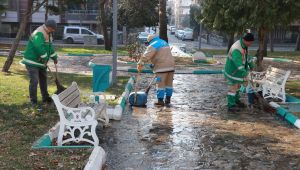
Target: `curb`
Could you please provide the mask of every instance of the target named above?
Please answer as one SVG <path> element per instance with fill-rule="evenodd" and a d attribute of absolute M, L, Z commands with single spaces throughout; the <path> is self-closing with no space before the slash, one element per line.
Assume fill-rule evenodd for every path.
<path fill-rule="evenodd" d="M 116 105 L 114 109 L 108 110 L 107 112 L 109 119 L 120 120 L 121 120 L 122 114 L 125 109 L 126 103 L 126 101 L 129 95 L 133 88 L 134 80 L 134 79 L 132 76 L 128 81 L 128 82 L 125 87 L 125 91 L 123 92 L 121 96 L 118 100 L 118 104 Z"/>
<path fill-rule="evenodd" d="M 52 146 L 51 144 L 53 140 L 53 139 L 58 137 L 58 133 L 60 124 L 59 122 L 49 130 L 48 133 L 45 134 L 41 137 L 32 145 L 32 149 L 62 149 L 79 148 L 92 148 L 94 147 L 89 145 L 85 145 L 67 146 Z"/>
<path fill-rule="evenodd" d="M 97 57 L 106 56 L 110 56 L 111 54 L 110 53 L 106 54 L 99 54 L 85 53 L 65 53 L 67 54 L 63 54 L 63 56 L 71 56 L 86 57 Z M 118 56 L 128 56 L 125 54 L 118 54 Z"/>
<path fill-rule="evenodd" d="M 103 148 L 99 146 L 98 146 L 94 148 L 92 152 L 86 165 L 84 168 L 84 170 L 101 170 L 103 166 L 106 161 L 106 154 Z"/>
<path fill-rule="evenodd" d="M 32 149 L 79 149 L 90 148 L 94 148 L 84 169 L 85 170 L 95 170 L 102 169 L 102 167 L 104 164 L 106 160 L 106 154 L 103 148 L 99 146 L 94 147 L 94 146 L 87 145 L 65 146 L 51 146 L 52 140 L 58 136 L 59 126 L 60 125 L 58 121 L 58 123 L 48 131 L 49 132 L 45 134 L 40 138 L 32 145 Z"/>
<path fill-rule="evenodd" d="M 274 108 L 277 110 L 277 114 L 281 117 L 285 119 L 288 122 L 292 124 L 298 128 L 300 128 L 300 119 L 292 113 L 277 103 L 275 102 L 270 102 L 269 104 Z M 300 107 L 300 99 L 297 98 L 293 96 L 287 95 L 287 100 L 285 104 L 294 104 L 295 106 L 297 105 L 297 110 Z M 300 111 L 300 110 L 298 110 L 296 111 Z"/>
<path fill-rule="evenodd" d="M 279 62 L 293 63 L 294 61 L 289 59 L 279 58 L 274 58 L 264 57 L 265 62 L 266 61 Z"/>
<path fill-rule="evenodd" d="M 187 70 L 189 71 L 183 70 L 175 70 L 175 74 L 223 74 L 223 70 Z M 134 73 L 138 73 L 137 69 L 135 68 L 129 68 L 131 69 L 123 70 L 117 70 L 120 71 L 124 71 Z M 153 71 L 148 69 L 142 69 L 141 73 L 152 73 L 153 75 Z"/>
<path fill-rule="evenodd" d="M 300 128 L 300 119 L 282 107 L 278 104 L 274 102 L 270 102 L 270 105 L 276 109 L 277 110 L 277 114 L 284 118 L 285 120 L 294 125 L 298 128 Z"/>

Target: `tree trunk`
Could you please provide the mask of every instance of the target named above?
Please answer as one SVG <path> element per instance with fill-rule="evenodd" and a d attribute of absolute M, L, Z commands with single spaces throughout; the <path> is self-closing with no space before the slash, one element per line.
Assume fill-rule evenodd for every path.
<path fill-rule="evenodd" d="M 265 35 L 267 32 L 267 31 L 264 27 L 260 27 L 258 32 L 259 46 L 257 58 L 257 69 L 258 71 L 262 71 L 263 69 L 263 65 L 262 65 L 264 55 L 265 51 L 264 53 L 265 48 L 264 50 L 265 39 Z"/>
<path fill-rule="evenodd" d="M 264 43 L 263 46 L 264 44 L 263 49 L 264 49 L 263 52 L 263 56 L 266 57 L 267 56 L 267 52 L 268 38 L 268 32 L 266 32 L 265 35 L 264 39 Z"/>
<path fill-rule="evenodd" d="M 48 3 L 49 0 L 46 0 L 45 5 L 46 6 L 45 11 L 45 23 L 48 19 L 48 5 L 49 1 Z"/>
<path fill-rule="evenodd" d="M 295 51 L 300 51 L 300 26 L 298 29 L 298 37 L 297 38 Z"/>
<path fill-rule="evenodd" d="M 269 34 L 270 36 L 269 35 L 270 48 L 270 52 L 274 52 L 274 45 L 273 36 L 273 32 L 272 30 Z"/>
<path fill-rule="evenodd" d="M 228 53 L 230 49 L 234 42 L 234 34 L 235 33 L 231 34 L 228 36 L 228 40 L 227 53 Z"/>
<path fill-rule="evenodd" d="M 111 50 L 111 38 L 109 38 L 110 36 L 108 35 L 107 26 L 105 11 L 105 5 L 107 1 L 108 0 L 101 0 L 99 1 L 100 3 L 100 21 L 103 34 L 104 38 L 105 51 L 106 50 Z"/>
<path fill-rule="evenodd" d="M 166 13 L 166 0 L 159 0 L 159 37 L 167 42 L 168 42 L 167 31 Z"/>
<path fill-rule="evenodd" d="M 126 45 L 127 45 L 127 30 L 126 26 L 123 26 L 123 32 L 122 30 L 123 34 L 122 33 L 123 36 L 123 44 Z"/>
<path fill-rule="evenodd" d="M 2 69 L 2 72 L 8 72 L 10 67 L 13 62 L 14 57 L 20 41 L 23 35 L 27 25 L 29 17 L 31 16 L 30 14 L 32 10 L 33 4 L 33 0 L 28 0 L 27 3 L 26 15 L 24 17 L 22 21 L 16 37 L 11 47 L 11 49 L 8 56 L 6 61 Z"/>
<path fill-rule="evenodd" d="M 208 31 L 206 36 L 207 44 L 210 44 L 210 33 Z"/>

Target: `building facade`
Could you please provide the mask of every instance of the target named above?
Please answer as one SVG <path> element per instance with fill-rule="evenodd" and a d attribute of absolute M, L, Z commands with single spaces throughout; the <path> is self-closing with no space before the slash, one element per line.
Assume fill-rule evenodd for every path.
<path fill-rule="evenodd" d="M 97 17 L 99 13 L 98 6 L 99 8 L 98 1 L 100 0 L 89 0 L 86 4 L 82 5 L 83 4 L 65 4 L 66 10 L 58 15 L 54 15 L 48 12 L 47 18 L 55 20 L 58 24 L 58 29 L 55 34 L 55 37 L 59 39 L 62 37 L 63 26 L 68 25 L 78 25 L 86 27 L 98 33 L 97 29 L 98 23 Z M 0 16 L 1 27 L 0 28 L 0 37 L 8 37 L 12 38 L 16 37 L 16 35 L 27 9 L 28 0 L 9 0 L 4 4 L 7 10 Z M 41 25 L 45 22 L 46 15 L 46 10 L 42 5 L 29 19 L 27 29 L 24 37 L 28 36 L 34 29 Z M 41 3 L 44 0 L 34 1 L 33 7 L 37 6 L 37 2 Z M 49 3 L 54 3 L 52 2 L 59 3 L 64 0 L 58 1 L 49 1 Z M 53 5 L 58 6 L 58 4 L 48 4 Z"/>
<path fill-rule="evenodd" d="M 182 27 L 187 26 L 185 22 L 189 21 L 190 7 L 191 5 L 196 3 L 198 1 L 196 0 L 174 0 L 174 4 L 175 8 L 174 7 L 175 19 L 175 26 L 178 28 L 184 28 Z"/>

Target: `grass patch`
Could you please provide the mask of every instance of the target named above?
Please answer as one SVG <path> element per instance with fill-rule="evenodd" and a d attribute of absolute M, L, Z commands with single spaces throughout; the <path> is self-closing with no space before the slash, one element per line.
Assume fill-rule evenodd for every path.
<path fill-rule="evenodd" d="M 299 89 L 300 85 L 300 80 L 296 80 L 294 81 L 287 81 L 286 86 L 286 91 L 287 93 L 299 98 L 300 98 L 300 87 Z"/>
<path fill-rule="evenodd" d="M 91 150 L 87 149 L 76 150 L 53 150 L 41 151 L 31 150 L 32 144 L 59 121 L 59 117 L 55 106 L 43 105 L 40 103 L 40 108 L 33 107 L 29 104 L 28 77 L 25 68 L 18 63 L 21 58 L 16 58 L 10 69 L 11 73 L 7 74 L 0 71 L 0 159 L 1 157 L 0 165 L 1 169 L 83 169 Z M 72 81 L 76 81 L 79 87 L 82 92 L 91 92 L 92 76 L 87 76 L 83 75 L 59 73 L 59 77 L 62 83 L 66 87 L 71 85 Z M 116 86 L 114 86 L 106 93 L 120 95 L 124 89 L 129 77 L 120 77 Z M 56 86 L 48 77 L 49 93 L 52 94 L 56 91 Z M 7 57 L 0 57 L 0 63 L 1 69 Z M 41 96 L 38 89 L 38 97 L 41 101 Z"/>
<path fill-rule="evenodd" d="M 112 51 L 106 50 L 105 51 L 104 47 L 86 47 L 82 48 L 74 47 L 56 47 L 55 44 L 54 45 L 56 52 L 60 53 L 64 53 L 81 54 L 112 54 Z M 117 53 L 120 55 L 128 55 L 128 52 L 123 48 L 118 48 Z M 24 51 L 26 47 L 26 45 L 19 45 L 17 50 L 20 51 Z M 10 45 L 0 45 L 1 48 L 7 50 L 8 50 L 11 48 Z"/>
<path fill-rule="evenodd" d="M 58 52 L 65 53 L 82 54 L 112 54 L 112 51 L 106 50 L 105 51 L 104 47 L 91 47 L 77 48 L 79 47 L 73 48 L 69 47 L 65 48 L 67 47 L 62 48 L 60 47 L 56 47 L 56 51 Z M 117 52 L 118 54 L 127 55 L 128 53 L 127 51 L 121 48 L 119 48 Z"/>
<path fill-rule="evenodd" d="M 178 64 L 189 65 L 193 65 L 194 63 L 191 57 L 175 57 L 175 63 Z"/>

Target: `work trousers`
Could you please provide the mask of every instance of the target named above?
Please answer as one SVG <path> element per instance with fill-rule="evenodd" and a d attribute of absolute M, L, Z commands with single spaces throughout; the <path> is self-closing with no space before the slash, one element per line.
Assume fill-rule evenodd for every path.
<path fill-rule="evenodd" d="M 47 73 L 46 69 L 43 69 L 34 67 L 26 66 L 26 67 L 30 81 L 29 84 L 29 89 L 30 101 L 33 103 L 37 103 L 37 87 L 39 83 L 39 85 L 43 101 L 48 99 L 49 97 L 49 96 L 47 84 Z"/>

